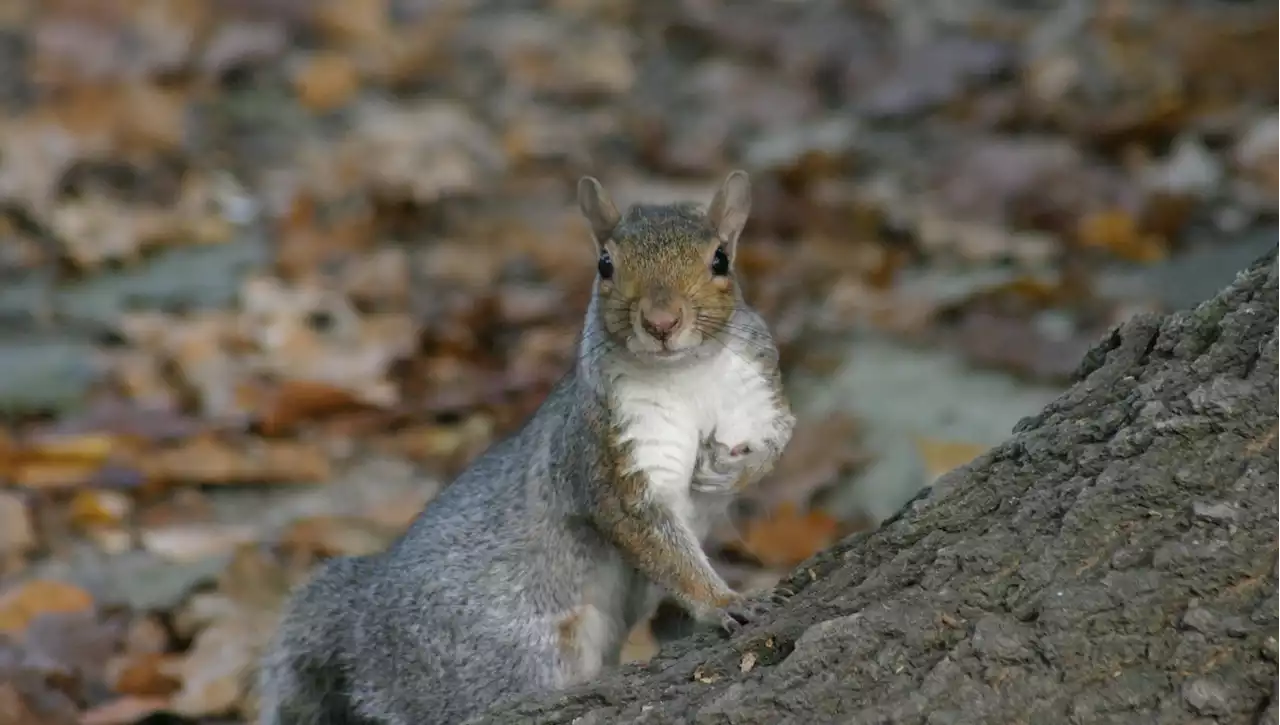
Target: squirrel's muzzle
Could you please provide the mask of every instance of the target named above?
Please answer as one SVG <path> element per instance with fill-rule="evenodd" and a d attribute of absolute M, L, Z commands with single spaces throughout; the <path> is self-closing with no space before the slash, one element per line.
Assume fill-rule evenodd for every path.
<path fill-rule="evenodd" d="M 659 342 L 666 342 L 679 333 L 684 318 L 682 301 L 669 295 L 653 295 L 643 297 L 639 304 L 639 323 L 644 332 Z"/>

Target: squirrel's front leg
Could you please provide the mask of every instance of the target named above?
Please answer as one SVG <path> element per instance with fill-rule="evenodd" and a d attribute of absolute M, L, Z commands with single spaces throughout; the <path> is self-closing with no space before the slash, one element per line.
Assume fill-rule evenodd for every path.
<path fill-rule="evenodd" d="M 697 434 L 689 436 L 688 444 L 640 438 L 630 438 L 613 448 L 615 455 L 610 463 L 612 485 L 598 488 L 599 498 L 594 507 L 598 528 L 624 555 L 636 569 L 672 594 L 700 621 L 716 623 L 731 632 L 757 616 L 764 606 L 732 590 L 712 567 L 690 522 L 691 509 L 690 486 L 697 449 Z"/>
<path fill-rule="evenodd" d="M 647 478 L 643 473 L 637 472 L 621 477 L 616 495 L 606 495 L 596 508 L 597 526 L 637 570 L 669 592 L 699 621 L 716 623 L 731 633 L 760 614 L 763 606 L 732 590 L 712 567 L 692 528 L 669 503 L 651 495 Z"/>

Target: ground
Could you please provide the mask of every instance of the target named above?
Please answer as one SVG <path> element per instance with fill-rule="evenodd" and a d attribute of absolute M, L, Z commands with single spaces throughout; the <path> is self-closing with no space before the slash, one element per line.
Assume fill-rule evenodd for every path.
<path fill-rule="evenodd" d="M 570 363 L 596 261 L 573 195 L 580 175 L 598 176 L 619 203 L 706 200 L 731 168 L 750 171 L 754 198 L 736 272 L 773 330 L 800 425 L 780 465 L 710 537 L 707 553 L 736 588 L 763 589 L 816 553 L 874 527 L 930 482 L 1005 442 L 1017 422 L 1063 394 L 1080 359 L 1122 321 L 1189 308 L 1211 297 L 1277 239 L 1277 11 L 1274 3 L 1208 0 L 1083 3 L 739 0 L 733 3 L 633 0 L 324 0 L 109 2 L 11 0 L 0 4 L 0 722 L 24 725 L 133 725 L 149 717 L 209 725 L 249 722 L 256 706 L 248 682 L 284 595 L 323 558 L 381 548 L 480 451 L 521 423 Z M 668 608 L 653 626 L 636 629 L 624 657 L 642 662 L 688 629 Z"/>

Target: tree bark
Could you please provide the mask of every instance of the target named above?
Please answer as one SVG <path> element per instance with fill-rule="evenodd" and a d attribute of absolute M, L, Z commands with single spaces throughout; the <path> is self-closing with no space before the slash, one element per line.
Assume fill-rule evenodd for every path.
<path fill-rule="evenodd" d="M 477 722 L 533 724 L 694 723 L 701 725 L 775 723 L 1277 723 L 1277 273 L 1275 252 L 1255 263 L 1215 298 L 1194 309 L 1161 318 L 1143 315 L 1119 327 L 1083 359 L 1075 385 L 1039 414 L 1018 424 L 1011 439 L 949 475 L 876 530 L 852 536 L 798 568 L 788 579 L 797 596 L 731 639 L 709 632 L 674 643 L 649 664 L 620 668 L 585 686 L 499 706 Z"/>

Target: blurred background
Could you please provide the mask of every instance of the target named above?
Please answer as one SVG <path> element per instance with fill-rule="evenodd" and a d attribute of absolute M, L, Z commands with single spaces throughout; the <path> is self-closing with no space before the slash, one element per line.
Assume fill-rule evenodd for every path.
<path fill-rule="evenodd" d="M 378 550 L 468 461 L 527 417 L 570 363 L 594 269 L 592 245 L 572 199 L 578 175 L 598 175 L 619 203 L 709 199 L 725 172 L 740 167 L 752 172 L 755 202 L 739 259 L 750 299 L 772 323 L 801 425 L 783 463 L 707 544 L 731 584 L 759 588 L 842 535 L 873 526 L 932 480 L 999 442 L 1064 388 L 1082 354 L 1114 325 L 1135 314 L 1188 307 L 1208 297 L 1277 241 L 1277 10 L 1272 2 L 949 0 L 5 0 L 0 3 L 0 588 L 0 722 L 22 725 L 244 722 L 255 706 L 245 680 L 285 592 L 324 557 Z M 656 635 L 646 627 L 628 645 L 629 661 L 651 655 Z"/>

